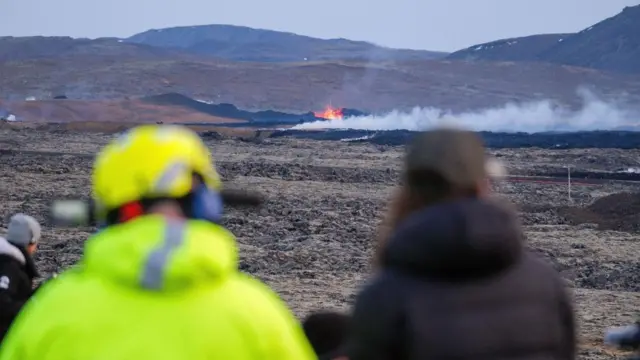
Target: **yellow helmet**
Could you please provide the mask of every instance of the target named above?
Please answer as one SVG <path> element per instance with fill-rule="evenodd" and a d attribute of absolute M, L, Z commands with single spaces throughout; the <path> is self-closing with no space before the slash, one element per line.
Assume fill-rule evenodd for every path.
<path fill-rule="evenodd" d="M 116 209 L 126 204 L 146 198 L 180 198 L 193 191 L 193 174 L 199 174 L 208 189 L 220 191 L 222 186 L 220 178 L 215 169 L 210 151 L 196 133 L 185 127 L 173 125 L 143 125 L 134 128 L 110 143 L 100 151 L 95 160 L 92 178 L 93 197 L 97 206 L 98 216 L 105 216 L 104 212 Z"/>

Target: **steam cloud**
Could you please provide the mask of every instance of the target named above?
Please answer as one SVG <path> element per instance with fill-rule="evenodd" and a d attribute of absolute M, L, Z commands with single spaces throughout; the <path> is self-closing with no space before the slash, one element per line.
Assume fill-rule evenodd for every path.
<path fill-rule="evenodd" d="M 565 132 L 605 130 L 640 130 L 640 111 L 627 109 L 615 103 L 603 101 L 587 90 L 579 90 L 577 94 L 581 97 L 583 106 L 577 111 L 561 107 L 550 100 L 539 101 L 520 104 L 507 104 L 502 107 L 484 109 L 476 112 L 469 112 L 456 114 L 436 108 L 414 108 L 411 112 L 405 113 L 394 110 L 386 115 L 353 117 L 340 120 L 318 121 L 296 125 L 293 129 L 347 129 L 370 130 L 405 130 L 420 131 L 436 126 L 456 126 L 478 131 L 504 132 L 509 133 L 519 132 L 532 133 L 552 131 Z"/>

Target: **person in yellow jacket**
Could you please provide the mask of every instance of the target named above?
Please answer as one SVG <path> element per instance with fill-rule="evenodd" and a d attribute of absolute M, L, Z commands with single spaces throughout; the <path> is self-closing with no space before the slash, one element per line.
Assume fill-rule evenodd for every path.
<path fill-rule="evenodd" d="M 97 156 L 93 169 L 92 188 L 98 216 L 106 222 L 104 228 L 87 240 L 83 257 L 79 263 L 42 287 L 17 318 L 0 348 L 0 360 L 182 360 L 220 359 L 225 360 L 264 359 L 283 360 L 304 360 L 317 358 L 300 325 L 280 298 L 265 285 L 238 270 L 238 252 L 234 236 L 218 224 L 222 213 L 221 184 L 209 151 L 197 134 L 185 128 L 174 126 L 144 125 L 133 129 L 119 139 L 107 145 Z"/>

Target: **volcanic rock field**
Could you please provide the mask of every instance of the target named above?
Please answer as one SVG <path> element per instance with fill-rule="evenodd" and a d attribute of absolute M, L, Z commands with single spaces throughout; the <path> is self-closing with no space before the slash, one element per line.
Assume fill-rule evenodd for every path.
<path fill-rule="evenodd" d="M 207 139 L 217 161 L 216 165 L 229 187 L 257 189 L 268 198 L 260 209 L 228 209 L 224 223 L 237 237 L 241 255 L 240 268 L 264 280 L 276 290 L 300 317 L 315 309 L 348 309 L 356 291 L 368 275 L 375 231 L 389 196 L 398 182 L 403 148 L 398 146 L 279 137 L 251 141 L 231 139 Z M 562 173 L 569 165 L 576 174 L 610 174 L 637 167 L 640 150 L 602 149 L 573 149 L 503 148 L 490 151 L 507 165 L 509 172 L 521 177 L 498 181 L 495 185 L 498 195 L 506 197 L 518 205 L 530 248 L 544 256 L 564 275 L 571 288 L 579 315 L 582 359 L 611 359 L 625 354 L 603 347 L 601 339 L 605 327 L 630 323 L 640 308 L 640 242 L 639 232 L 640 183 L 615 180 L 588 181 L 574 176 L 570 193 L 564 177 L 544 180 L 543 176 Z M 55 199 L 89 196 L 92 157 L 98 149 L 116 135 L 9 128 L 0 129 L 0 227 L 6 227 L 10 215 L 16 212 L 32 214 L 45 224 L 43 241 L 36 259 L 44 277 L 72 265 L 81 255 L 84 241 L 94 228 L 53 228 L 47 223 L 48 205 Z"/>

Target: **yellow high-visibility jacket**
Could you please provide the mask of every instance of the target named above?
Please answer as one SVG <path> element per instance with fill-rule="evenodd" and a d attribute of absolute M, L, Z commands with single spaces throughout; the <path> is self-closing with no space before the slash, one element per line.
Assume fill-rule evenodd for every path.
<path fill-rule="evenodd" d="M 317 359 L 300 325 L 283 302 L 267 286 L 237 270 L 238 255 L 234 236 L 221 227 L 205 221 L 170 221 L 154 214 L 104 229 L 86 241 L 84 256 L 80 263 L 43 286 L 31 299 L 17 318 L 0 348 L 0 360 L 202 360 L 207 359 L 236 360 L 252 359 L 295 360 Z"/>

